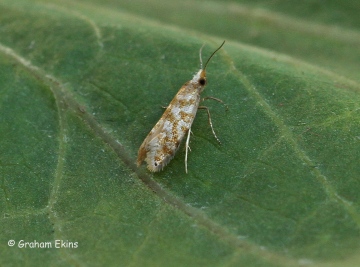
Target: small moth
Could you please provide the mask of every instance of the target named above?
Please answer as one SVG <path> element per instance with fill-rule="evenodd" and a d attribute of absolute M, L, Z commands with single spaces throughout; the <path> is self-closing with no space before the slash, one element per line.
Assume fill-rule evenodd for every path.
<path fill-rule="evenodd" d="M 149 171 L 156 172 L 162 170 L 174 156 L 179 147 L 181 142 L 187 133 L 185 160 L 185 170 L 187 174 L 187 158 L 189 146 L 191 127 L 197 112 L 199 108 L 207 110 L 209 122 L 214 136 L 219 143 L 220 142 L 214 131 L 211 120 L 209 109 L 204 106 L 199 106 L 201 100 L 200 95 L 206 84 L 206 67 L 210 60 L 219 49 L 224 45 L 225 41 L 211 54 L 203 68 L 202 63 L 201 53 L 203 46 L 200 50 L 200 70 L 194 75 L 192 79 L 184 84 L 180 89 L 168 106 L 160 119 L 147 136 L 140 147 L 138 152 L 137 165 L 140 166 L 144 160 L 147 162 Z M 223 103 L 221 100 L 213 97 L 207 97 L 202 100 L 208 99 L 212 99 L 217 101 Z"/>

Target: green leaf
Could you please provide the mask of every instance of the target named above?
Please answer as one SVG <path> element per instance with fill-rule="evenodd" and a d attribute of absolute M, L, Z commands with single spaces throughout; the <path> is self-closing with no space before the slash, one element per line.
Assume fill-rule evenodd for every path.
<path fill-rule="evenodd" d="M 50 1 L 0 0 L 0 213 L 0 266 L 9 266 L 208 266 L 356 266 L 360 264 L 359 208 L 360 144 L 359 6 L 353 1 L 330 1 L 326 6 L 319 1 L 307 1 L 298 5 L 293 1 L 107 1 Z M 202 53 L 204 60 L 226 39 L 225 45 L 213 58 L 207 69 L 208 84 L 202 95 L 221 98 L 229 108 L 208 99 L 204 104 L 210 108 L 214 128 L 223 144 L 217 144 L 208 125 L 206 112 L 199 111 L 192 127 L 191 150 L 188 161 L 189 174 L 185 174 L 183 146 L 163 171 L 155 174 L 135 165 L 138 147 L 163 113 L 161 106 L 167 106 L 180 87 L 199 69 L 199 48 L 206 43 Z M 8 245 L 9 240 L 16 241 L 13 247 Z"/>

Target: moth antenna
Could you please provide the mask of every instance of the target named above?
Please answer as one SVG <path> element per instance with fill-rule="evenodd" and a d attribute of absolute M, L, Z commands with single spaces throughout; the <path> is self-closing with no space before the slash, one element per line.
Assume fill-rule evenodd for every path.
<path fill-rule="evenodd" d="M 208 64 L 210 60 L 218 50 L 220 50 L 223 45 L 224 45 L 225 41 L 225 39 L 222 44 L 214 51 L 208 59 L 206 63 L 205 62 L 205 67 L 202 69 L 205 70 L 207 66 L 207 64 Z M 201 63 L 202 65 L 202 60 Z M 201 53 L 201 50 L 200 51 Z"/>
<path fill-rule="evenodd" d="M 203 67 L 202 54 L 202 50 L 205 45 L 205 42 L 200 49 L 199 51 L 200 65 L 201 70 Z"/>

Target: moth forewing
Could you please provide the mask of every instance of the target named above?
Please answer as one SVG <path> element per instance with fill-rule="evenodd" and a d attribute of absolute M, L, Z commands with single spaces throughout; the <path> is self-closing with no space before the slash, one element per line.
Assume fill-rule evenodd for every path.
<path fill-rule="evenodd" d="M 144 160 L 147 162 L 147 166 L 150 171 L 155 172 L 162 170 L 174 156 L 185 136 L 190 130 L 200 103 L 200 94 L 203 90 L 206 84 L 206 67 L 209 61 L 216 52 L 221 48 L 225 41 L 224 41 L 220 47 L 214 51 L 207 61 L 204 68 L 202 67 L 201 54 L 201 48 L 200 52 L 201 69 L 194 75 L 193 79 L 184 84 L 172 100 L 159 120 L 147 136 L 140 147 L 138 153 L 137 164 L 139 167 Z M 189 134 L 188 136 L 186 146 L 186 160 L 189 141 Z M 185 162 L 185 168 L 187 173 L 187 165 Z"/>
<path fill-rule="evenodd" d="M 144 160 L 147 162 L 149 170 L 154 172 L 162 170 L 174 156 L 179 147 L 181 142 L 191 126 L 195 117 L 200 101 L 200 94 L 194 90 L 193 84 L 188 82 L 189 83 L 184 84 L 170 103 L 160 119 L 145 139 L 140 147 L 137 161 L 138 167 Z"/>
<path fill-rule="evenodd" d="M 149 133 L 147 137 L 145 139 L 140 147 L 138 152 L 137 165 L 140 166 L 147 156 L 148 153 L 150 149 L 149 145 L 151 141 L 153 141 L 159 134 L 162 130 L 164 120 L 160 119 L 154 127 Z"/>

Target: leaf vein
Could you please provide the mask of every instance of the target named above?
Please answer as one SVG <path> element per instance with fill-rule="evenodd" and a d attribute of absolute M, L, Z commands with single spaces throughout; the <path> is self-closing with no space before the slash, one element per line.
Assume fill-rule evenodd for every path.
<path fill-rule="evenodd" d="M 328 182 L 328 178 L 317 168 L 310 158 L 306 153 L 300 146 L 293 134 L 290 128 L 286 125 L 278 114 L 274 111 L 270 105 L 260 93 L 246 76 L 236 67 L 230 56 L 226 51 L 226 49 L 222 49 L 222 53 L 226 59 L 229 64 L 232 71 L 239 79 L 245 87 L 248 92 L 252 95 L 263 109 L 265 114 L 269 117 L 278 128 L 280 132 L 280 134 L 292 148 L 296 156 L 303 162 L 308 166 L 310 173 L 312 173 L 320 184 L 323 186 L 324 190 L 329 198 L 334 201 L 340 202 L 345 210 L 349 213 L 356 224 L 360 229 L 360 217 L 350 202 L 344 200 L 344 198 L 339 196 L 333 186 Z"/>

